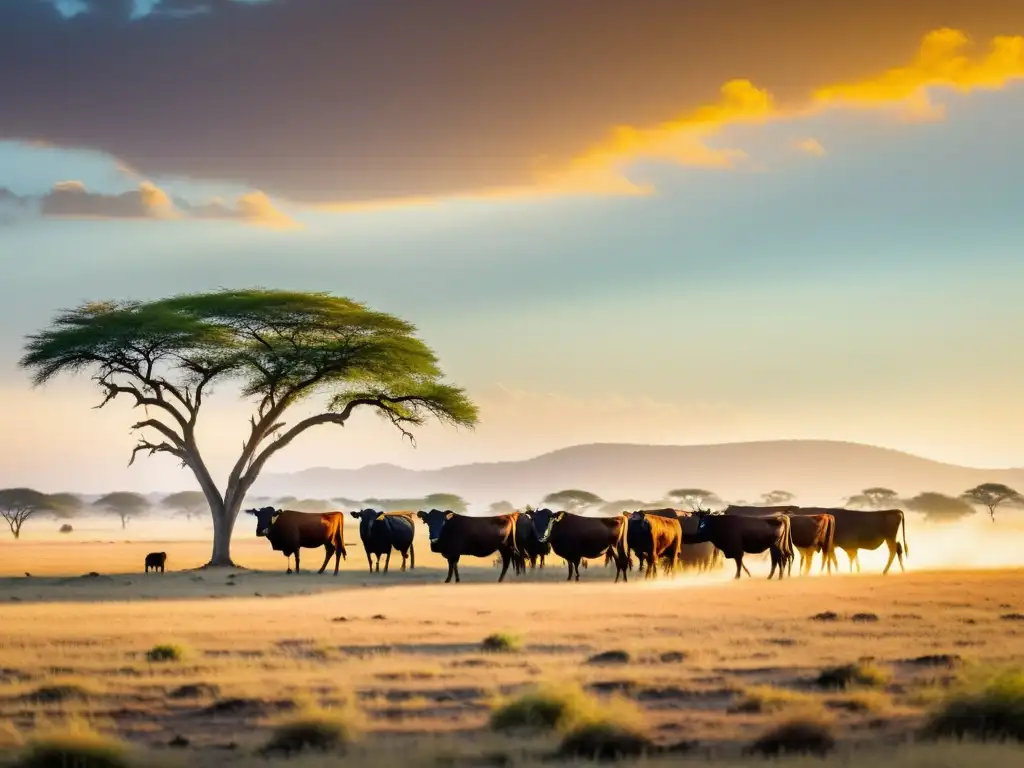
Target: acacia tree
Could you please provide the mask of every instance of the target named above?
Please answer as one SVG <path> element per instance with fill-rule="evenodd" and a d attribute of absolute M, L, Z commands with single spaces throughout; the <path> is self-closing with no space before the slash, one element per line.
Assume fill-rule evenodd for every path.
<path fill-rule="evenodd" d="M 849 497 L 846 501 L 847 506 L 878 510 L 892 508 L 900 503 L 899 494 L 894 490 L 883 487 L 871 487 L 863 490 L 859 493 Z"/>
<path fill-rule="evenodd" d="M 29 518 L 38 513 L 55 511 L 54 506 L 50 499 L 46 494 L 30 488 L 11 488 L 0 490 L 0 516 L 6 521 L 15 540 L 19 539 L 22 527 Z"/>
<path fill-rule="evenodd" d="M 143 514 L 150 508 L 150 502 L 142 495 L 130 492 L 113 492 L 105 495 L 93 502 L 94 506 L 107 512 L 118 516 L 122 524 L 122 529 L 126 528 L 130 520 Z"/>
<path fill-rule="evenodd" d="M 790 504 L 796 496 L 792 493 L 784 490 L 774 490 L 761 495 L 762 503 L 766 506 L 777 506 Z"/>
<path fill-rule="evenodd" d="M 543 499 L 543 503 L 563 508 L 572 513 L 578 513 L 585 509 L 602 503 L 603 499 L 593 493 L 577 489 L 568 489 L 548 494 Z"/>
<path fill-rule="evenodd" d="M 926 520 L 934 522 L 951 522 L 976 513 L 975 509 L 965 500 L 935 492 L 924 492 L 906 501 L 906 506 L 913 511 L 924 514 Z"/>
<path fill-rule="evenodd" d="M 83 510 L 85 504 L 81 498 L 75 494 L 67 492 L 60 492 L 47 495 L 49 509 L 47 511 L 59 519 L 65 519 L 70 518 Z"/>
<path fill-rule="evenodd" d="M 412 429 L 432 418 L 455 425 L 474 426 L 478 412 L 463 390 L 444 383 L 435 354 L 416 335 L 414 326 L 389 314 L 373 311 L 361 303 L 327 294 L 251 289 L 183 295 L 145 303 L 133 301 L 90 303 L 59 313 L 50 327 L 28 338 L 20 365 L 31 372 L 36 387 L 63 373 L 89 372 L 104 394 L 100 407 L 123 395 L 148 415 L 132 427 L 141 435 L 130 460 L 140 453 L 171 455 L 192 471 L 211 509 L 214 533 L 210 566 L 231 566 L 230 538 L 243 500 L 267 462 L 302 433 L 321 425 L 344 426 L 355 411 L 365 408 L 377 412 L 415 445 Z M 239 383 L 241 396 L 255 403 L 241 451 L 222 486 L 213 479 L 197 440 L 197 426 L 211 386 L 232 381 Z M 288 409 L 319 394 L 327 396 L 321 412 L 286 424 Z"/>
<path fill-rule="evenodd" d="M 667 495 L 669 498 L 678 503 L 685 503 L 689 505 L 693 511 L 713 505 L 720 506 L 722 502 L 719 496 L 713 492 L 705 489 L 697 488 L 680 488 L 678 489 L 670 490 Z"/>
<path fill-rule="evenodd" d="M 208 503 L 204 494 L 199 491 L 181 491 L 169 495 L 160 501 L 162 507 L 183 513 L 187 520 L 199 515 L 208 508 Z"/>
<path fill-rule="evenodd" d="M 962 494 L 961 498 L 965 501 L 988 508 L 992 522 L 996 521 L 994 514 L 997 507 L 1006 503 L 1024 503 L 1024 497 L 1015 490 L 1006 485 L 998 483 L 984 483 L 970 489 Z"/>

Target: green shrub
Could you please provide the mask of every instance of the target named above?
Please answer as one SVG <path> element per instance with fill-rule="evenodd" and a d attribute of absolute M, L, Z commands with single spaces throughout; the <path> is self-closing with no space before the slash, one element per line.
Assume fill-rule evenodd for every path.
<path fill-rule="evenodd" d="M 1024 668 L 1008 668 L 985 674 L 980 674 L 966 680 L 946 693 L 928 716 L 925 725 L 925 735 L 933 737 L 955 737 L 959 739 L 967 737 L 982 740 L 1011 740 L 1024 741 Z"/>
<path fill-rule="evenodd" d="M 147 651 L 145 655 L 147 660 L 154 663 L 181 661 L 186 655 L 184 648 L 175 644 L 161 644 L 155 646 Z"/>
<path fill-rule="evenodd" d="M 564 730 L 573 724 L 585 719 L 595 711 L 598 704 L 576 684 L 556 685 L 549 684 L 500 703 L 491 713 L 490 726 L 496 730 L 533 729 L 542 730 Z"/>
<path fill-rule="evenodd" d="M 484 638 L 481 644 L 483 650 L 489 652 L 515 652 L 520 650 L 522 646 L 521 640 L 517 636 L 507 633 L 495 633 Z"/>

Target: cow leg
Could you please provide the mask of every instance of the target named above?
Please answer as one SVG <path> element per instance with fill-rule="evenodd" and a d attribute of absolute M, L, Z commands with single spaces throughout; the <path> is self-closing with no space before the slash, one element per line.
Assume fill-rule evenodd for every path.
<path fill-rule="evenodd" d="M 456 583 L 462 582 L 460 577 L 458 565 L 460 556 L 456 556 L 454 559 L 453 564 Z"/>
<path fill-rule="evenodd" d="M 339 571 L 341 557 L 342 555 L 342 548 L 336 548 L 335 553 L 335 562 L 334 575 L 337 576 Z"/>
<path fill-rule="evenodd" d="M 325 570 L 331 558 L 335 551 L 332 545 L 329 543 L 325 545 L 326 556 L 324 561 L 321 567 L 318 572 L 318 574 L 322 574 Z"/>
<path fill-rule="evenodd" d="M 389 548 L 386 555 L 385 565 L 384 572 L 386 574 L 388 573 L 392 550 Z"/>
<path fill-rule="evenodd" d="M 540 569 L 544 569 L 545 565 L 545 561 L 546 555 L 543 554 L 539 556 L 539 567 Z"/>
<path fill-rule="evenodd" d="M 372 556 L 371 552 L 367 548 L 366 553 L 369 571 L 372 575 L 373 571 L 373 565 Z"/>
<path fill-rule="evenodd" d="M 414 543 L 410 541 L 409 549 L 409 553 L 410 563 L 409 568 L 410 570 L 414 569 L 415 565 L 414 547 Z"/>
<path fill-rule="evenodd" d="M 380 574 L 380 565 L 381 553 L 375 553 L 375 572 Z"/>
<path fill-rule="evenodd" d="M 402 557 L 402 562 L 400 570 L 402 572 L 406 572 L 406 567 L 408 556 L 408 550 L 400 550 Z"/>
<path fill-rule="evenodd" d="M 571 560 L 566 559 L 566 562 L 568 570 L 568 574 L 567 581 L 571 581 L 573 576 L 573 565 Z"/>
<path fill-rule="evenodd" d="M 742 562 L 742 558 L 736 558 L 735 563 L 736 561 L 736 573 L 734 578 L 737 580 L 741 578 L 741 572 L 743 569 Z"/>
<path fill-rule="evenodd" d="M 455 573 L 455 566 L 456 558 L 448 558 L 448 572 L 444 583 L 450 583 Z"/>
<path fill-rule="evenodd" d="M 895 547 L 900 567 L 901 567 L 901 572 L 905 572 L 904 561 L 903 563 L 904 552 L 901 543 L 896 542 Z"/>
<path fill-rule="evenodd" d="M 514 559 L 514 555 L 512 555 L 507 551 L 502 551 L 501 553 L 502 562 L 502 566 L 498 581 L 499 583 L 502 582 L 506 575 L 510 562 Z"/>
<path fill-rule="evenodd" d="M 895 542 L 887 541 L 888 551 L 889 549 L 889 555 L 887 563 L 883 571 L 883 575 L 887 574 L 896 558 L 897 552 L 895 545 Z M 902 557 L 901 555 L 900 562 L 902 568 Z"/>
<path fill-rule="evenodd" d="M 575 581 L 578 582 L 580 578 L 579 570 L 580 566 L 581 558 L 574 561 L 573 569 L 574 568 Z"/>
<path fill-rule="evenodd" d="M 289 574 L 293 573 L 293 571 L 291 567 L 291 555 L 286 553 L 287 573 Z"/>
<path fill-rule="evenodd" d="M 298 574 L 300 573 L 300 554 L 298 549 L 294 552 L 295 568 L 295 573 Z"/>

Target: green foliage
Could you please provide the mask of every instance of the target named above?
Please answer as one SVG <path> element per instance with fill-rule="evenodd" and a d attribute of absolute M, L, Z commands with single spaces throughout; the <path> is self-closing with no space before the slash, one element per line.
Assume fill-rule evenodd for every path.
<path fill-rule="evenodd" d="M 413 325 L 347 298 L 322 293 L 245 289 L 182 295 L 151 302 L 115 301 L 89 303 L 60 313 L 49 327 L 27 338 L 20 364 L 39 386 L 62 374 L 88 371 L 105 395 L 101 405 L 123 395 L 145 410 L 148 417 L 133 426 L 142 434 L 131 458 L 141 452 L 170 454 L 193 471 L 216 521 L 234 518 L 245 496 L 269 458 L 309 428 L 325 424 L 344 425 L 355 410 L 369 407 L 413 442 L 412 430 L 432 419 L 452 425 L 472 427 L 478 419 L 477 409 L 462 389 L 445 383 L 434 352 L 416 336 Z M 242 396 L 256 402 L 249 434 L 223 489 L 214 483 L 196 442 L 196 428 L 203 401 L 210 387 L 227 380 L 240 384 Z M 318 394 L 326 396 L 323 411 L 289 424 L 284 420 L 288 409 Z M 230 528 L 215 525 L 215 537 L 225 535 Z"/>
<path fill-rule="evenodd" d="M 47 501 L 48 511 L 56 517 L 62 519 L 70 518 L 84 509 L 85 505 L 82 499 L 75 494 L 64 492 L 47 495 Z"/>
<path fill-rule="evenodd" d="M 1007 504 L 1024 505 L 1024 496 L 1010 487 L 1000 483 L 983 483 L 967 491 L 960 497 L 966 502 L 983 506 L 989 509 L 991 519 L 994 521 L 995 509 L 1001 505 Z"/>
<path fill-rule="evenodd" d="M 353 709 L 325 710 L 311 706 L 274 726 L 269 739 L 260 751 L 266 755 L 292 756 L 304 752 L 342 752 L 358 739 L 363 726 L 362 717 Z"/>
<path fill-rule="evenodd" d="M 565 730 L 574 724 L 590 717 L 597 707 L 596 702 L 577 684 L 554 685 L 548 684 L 498 703 L 491 714 L 489 723 L 492 729 L 499 730 L 533 729 L 540 730 Z"/>
<path fill-rule="evenodd" d="M 931 522 L 952 522 L 975 513 L 975 509 L 965 500 L 952 497 L 936 492 L 924 492 L 906 501 L 906 507 L 911 510 L 925 515 L 925 519 Z"/>
<path fill-rule="evenodd" d="M 925 732 L 928 736 L 940 738 L 947 737 L 1002 740 L 1011 739 L 1024 742 L 1024 668 L 1007 668 L 984 674 L 979 674 L 948 690 L 927 718 Z"/>
<path fill-rule="evenodd" d="M 31 741 L 24 753 L 14 765 L 18 768 L 127 768 L 132 765 L 127 747 L 121 742 L 113 738 L 101 735 L 84 726 L 79 726 L 40 736 Z"/>
<path fill-rule="evenodd" d="M 603 503 L 603 499 L 595 494 L 580 489 L 568 489 L 548 494 L 543 499 L 543 503 L 575 513 L 587 508 Z"/>

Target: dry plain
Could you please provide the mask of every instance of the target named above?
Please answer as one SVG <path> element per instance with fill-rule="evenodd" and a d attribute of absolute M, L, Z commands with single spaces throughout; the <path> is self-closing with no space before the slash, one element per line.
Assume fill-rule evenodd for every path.
<path fill-rule="evenodd" d="M 303 575 L 285 575 L 283 558 L 261 541 L 240 535 L 234 556 L 249 569 L 194 571 L 208 552 L 207 542 L 25 540 L 0 544 L 0 737 L 12 757 L 23 740 L 65 723 L 85 723 L 130 743 L 140 765 L 268 765 L 278 760 L 257 755 L 275 723 L 311 706 L 360 714 L 362 735 L 344 756 L 299 756 L 288 765 L 546 765 L 559 740 L 553 733 L 495 733 L 487 725 L 494 704 L 538 685 L 579 686 L 597 701 L 638 711 L 652 741 L 681 750 L 638 760 L 643 764 L 741 765 L 759 760 L 743 754 L 744 747 L 786 714 L 809 712 L 830 722 L 839 744 L 828 762 L 841 765 L 916 766 L 1014 766 L 1022 764 L 1024 749 L 1014 745 L 918 743 L 913 737 L 944 687 L 984 667 L 1024 664 L 1024 569 L 1017 553 L 1020 531 L 974 524 L 956 529 L 912 530 L 908 572 L 879 576 L 879 552 L 864 557 L 864 573 L 765 581 L 767 563 L 751 563 L 756 578 L 733 583 L 728 572 L 613 585 L 610 572 L 592 562 L 579 584 L 566 584 L 561 561 L 498 585 L 490 562 L 463 561 L 463 584 L 443 585 L 444 565 L 420 539 L 416 571 L 369 575 L 360 546 L 352 543 L 340 576 L 315 574 L 323 556 L 305 552 Z M 873 674 L 847 689 L 824 689 L 815 682 L 823 669 L 859 662 Z M 145 551 L 167 550 L 171 572 L 161 575 L 139 573 Z M 522 646 L 509 652 L 484 652 L 480 641 L 494 633 L 510 633 Z M 179 661 L 149 662 L 145 652 L 159 644 L 176 644 L 184 653 Z M 603 664 L 592 660 L 611 651 L 621 651 Z"/>

